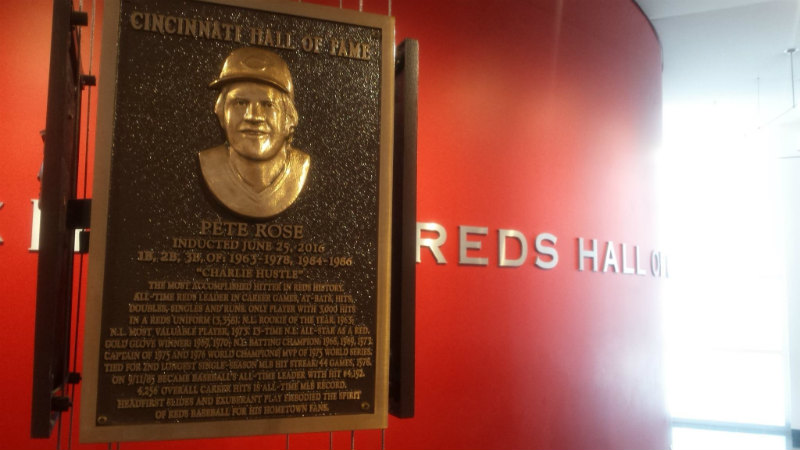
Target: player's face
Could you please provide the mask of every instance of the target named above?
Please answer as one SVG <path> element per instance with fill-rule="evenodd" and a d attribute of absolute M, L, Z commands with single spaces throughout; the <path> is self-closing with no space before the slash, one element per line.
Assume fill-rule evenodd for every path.
<path fill-rule="evenodd" d="M 263 83 L 245 81 L 235 83 L 227 93 L 224 105 L 224 127 L 229 143 L 238 154 L 245 158 L 255 160 L 268 160 L 275 156 L 285 145 L 289 132 L 285 114 L 282 108 L 280 98 L 282 94 L 279 90 Z"/>

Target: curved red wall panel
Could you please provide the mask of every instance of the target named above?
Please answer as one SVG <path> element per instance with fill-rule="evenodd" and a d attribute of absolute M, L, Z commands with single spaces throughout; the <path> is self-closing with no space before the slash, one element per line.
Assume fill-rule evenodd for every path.
<path fill-rule="evenodd" d="M 386 435 L 386 448 L 668 448 L 668 420 L 663 398 L 658 290 L 662 281 L 651 272 L 650 255 L 658 249 L 654 199 L 654 151 L 659 139 L 661 56 L 656 36 L 631 0 L 438 1 L 394 0 L 390 4 L 397 21 L 397 42 L 408 36 L 420 41 L 418 176 L 418 221 L 439 223 L 449 234 L 441 249 L 447 263 L 438 265 L 430 249 L 422 248 L 417 271 L 417 405 L 415 419 L 391 419 Z M 0 415 L 3 448 L 55 448 L 54 440 L 28 440 L 36 259 L 30 251 L 31 199 L 38 196 L 36 176 L 42 158 L 39 131 L 44 125 L 50 17 L 50 2 L 6 2 L 0 8 L 6 25 L 2 28 L 3 97 L 5 149 L 0 176 L 0 237 L 0 265 L 7 308 L 0 329 L 7 364 L 0 378 L 5 407 Z M 285 436 L 266 437 L 159 443 L 124 443 L 123 448 L 285 448 Z M 498 230 L 518 230 L 528 243 L 528 256 L 520 267 L 499 267 Z M 469 257 L 488 258 L 485 266 L 459 264 L 459 226 L 486 227 L 486 233 L 466 236 L 482 247 L 466 251 Z M 551 270 L 536 267 L 535 238 L 547 232 L 557 239 L 543 244 L 558 251 L 558 262 Z M 328 433 L 290 437 L 290 448 L 327 448 Z M 594 272 L 589 257 L 579 271 L 578 237 L 587 249 L 597 239 L 599 271 Z M 379 448 L 381 436 L 377 431 L 356 433 L 356 448 Z M 366 11 L 386 14 L 388 1 L 364 0 Z M 335 433 L 334 447 L 348 448 L 350 433 Z M 507 239 L 509 259 L 519 255 L 518 241 Z M 605 260 L 609 240 L 618 264 Z M 629 266 L 645 275 L 619 273 Z M 622 262 L 621 242 L 626 244 L 627 263 Z M 102 448 L 106 446 L 73 444 L 75 448 Z M 634 246 L 640 250 L 641 261 L 634 260 Z M 357 8 L 357 1 L 347 0 L 346 8 Z"/>
<path fill-rule="evenodd" d="M 423 247 L 417 271 L 417 418 L 411 422 L 396 421 L 389 430 L 399 447 L 598 448 L 666 448 L 667 427 L 661 380 L 658 280 L 653 277 L 577 270 L 577 237 L 597 240 L 601 259 L 605 241 L 623 242 L 641 247 L 641 265 L 649 270 L 649 252 L 655 248 L 654 155 L 660 132 L 661 49 L 645 18 L 631 1 L 452 2 L 423 4 L 393 3 L 399 35 L 420 39 L 420 103 L 418 173 L 418 222 L 436 222 L 446 228 L 449 238 L 441 248 L 448 263 L 442 265 Z M 497 229 L 520 230 L 528 239 L 529 256 L 521 268 L 498 267 Z M 459 265 L 459 225 L 486 227 L 489 234 L 469 238 L 483 244 L 469 256 L 489 258 L 487 267 Z M 559 262 L 552 271 L 535 268 L 534 238 L 545 231 L 556 236 Z"/>

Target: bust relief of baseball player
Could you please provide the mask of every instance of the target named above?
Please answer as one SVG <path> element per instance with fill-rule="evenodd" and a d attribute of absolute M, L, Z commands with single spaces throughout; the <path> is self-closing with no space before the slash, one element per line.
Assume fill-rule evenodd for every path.
<path fill-rule="evenodd" d="M 303 188 L 310 165 L 310 155 L 290 145 L 298 122 L 298 116 L 294 103 L 294 88 L 288 66 L 280 56 L 266 49 L 247 47 L 234 50 L 226 59 L 219 77 L 209 85 L 219 91 L 214 110 L 228 140 L 222 145 L 200 151 L 199 156 L 202 175 L 210 191 L 220 203 L 235 213 L 252 218 L 267 218 L 282 212 L 296 200 Z"/>

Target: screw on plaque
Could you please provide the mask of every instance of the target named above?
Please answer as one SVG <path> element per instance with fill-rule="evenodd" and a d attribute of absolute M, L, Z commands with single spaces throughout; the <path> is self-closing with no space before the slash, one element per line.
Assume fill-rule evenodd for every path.
<path fill-rule="evenodd" d="M 360 406 L 363 411 L 367 411 L 369 410 L 371 406 L 369 402 L 362 402 Z"/>
<path fill-rule="evenodd" d="M 107 416 L 104 416 L 102 415 L 97 417 L 97 424 L 99 425 L 103 425 L 107 424 L 109 420 Z"/>

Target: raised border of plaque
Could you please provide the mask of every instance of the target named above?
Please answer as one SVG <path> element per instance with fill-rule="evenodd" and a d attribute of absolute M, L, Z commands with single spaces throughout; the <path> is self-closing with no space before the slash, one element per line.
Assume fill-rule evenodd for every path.
<path fill-rule="evenodd" d="M 394 18 L 299 2 L 243 0 L 116 0 L 105 3 L 99 95 L 81 402 L 80 437 L 82 443 L 157 440 L 386 428 L 388 407 L 394 61 Z M 274 155 L 286 156 L 280 166 L 247 163 L 271 161 Z"/>

